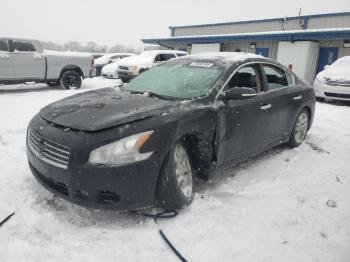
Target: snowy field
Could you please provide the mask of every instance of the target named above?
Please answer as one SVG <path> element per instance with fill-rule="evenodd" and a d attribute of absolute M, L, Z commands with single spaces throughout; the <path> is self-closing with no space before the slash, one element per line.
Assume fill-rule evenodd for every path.
<path fill-rule="evenodd" d="M 317 103 L 315 120 L 306 142 L 298 148 L 278 147 L 213 178 L 209 183 L 200 183 L 193 203 L 175 218 L 160 221 L 159 224 L 168 237 L 188 261 L 224 261 L 247 262 L 251 261 L 330 262 L 350 262 L 350 103 Z M 0 261 L 27 261 L 31 262 L 52 261 L 178 261 L 160 237 L 153 220 L 130 214 L 121 214 L 111 211 L 89 210 L 56 198 L 36 182 L 28 167 L 25 151 L 25 136 L 28 122 L 40 108 L 51 102 L 76 93 L 103 87 L 119 85 L 119 80 L 85 79 L 81 90 L 70 91 L 52 88 L 42 85 L 0 86 L 0 221 L 15 210 L 15 215 L 0 228 Z M 335 208 L 326 204 L 333 203 Z"/>

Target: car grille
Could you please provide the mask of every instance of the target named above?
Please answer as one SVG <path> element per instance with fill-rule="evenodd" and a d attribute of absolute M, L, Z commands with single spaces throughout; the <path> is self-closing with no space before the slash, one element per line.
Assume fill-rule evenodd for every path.
<path fill-rule="evenodd" d="M 44 138 L 35 132 L 29 129 L 28 138 L 28 144 L 33 153 L 38 157 L 44 161 L 50 164 L 67 170 L 70 156 L 70 148 L 67 147 L 54 142 Z"/>
<path fill-rule="evenodd" d="M 326 83 L 327 85 L 336 86 L 349 86 L 350 88 L 350 81 L 346 80 L 336 80 L 326 79 Z"/>
<path fill-rule="evenodd" d="M 119 66 L 119 69 L 124 70 L 129 70 L 129 68 L 125 66 Z"/>
<path fill-rule="evenodd" d="M 331 97 L 339 98 L 343 98 L 350 99 L 350 94 L 343 94 L 335 93 L 325 92 L 325 95 Z"/>

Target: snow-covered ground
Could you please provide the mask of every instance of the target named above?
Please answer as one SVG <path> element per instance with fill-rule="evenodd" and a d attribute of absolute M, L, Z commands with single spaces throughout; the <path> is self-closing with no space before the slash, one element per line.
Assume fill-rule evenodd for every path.
<path fill-rule="evenodd" d="M 279 147 L 229 170 L 222 175 L 214 177 L 209 183 L 200 183 L 193 203 L 173 219 L 159 221 L 159 225 L 188 261 L 276 261 L 305 262 L 322 261 L 350 262 L 350 103 L 318 103 L 314 124 L 307 137 L 307 141 L 301 147 L 294 149 Z M 0 221 L 15 210 L 15 215 L 0 228 L 0 261 L 36 261 L 178 261 L 160 237 L 153 220 L 130 214 L 121 214 L 111 211 L 89 210 L 56 198 L 36 182 L 28 168 L 25 151 L 25 135 L 28 121 L 44 105 L 75 93 L 102 87 L 119 85 L 119 80 L 85 79 L 81 90 L 70 91 L 50 88 L 43 85 L 0 86 Z M 327 200 L 335 201 L 336 207 L 327 206 Z"/>

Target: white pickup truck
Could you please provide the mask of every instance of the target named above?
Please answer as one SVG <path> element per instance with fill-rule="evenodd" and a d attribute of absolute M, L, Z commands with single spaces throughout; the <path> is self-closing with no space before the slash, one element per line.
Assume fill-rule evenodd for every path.
<path fill-rule="evenodd" d="M 62 88 L 67 89 L 73 88 L 77 89 L 81 87 L 82 79 L 93 76 L 94 72 L 94 63 L 93 56 L 87 53 L 69 52 L 63 52 L 43 50 L 41 43 L 37 40 L 10 38 L 0 38 L 0 84 L 15 84 L 29 82 L 46 83 L 50 86 L 54 86 L 61 85 Z"/>

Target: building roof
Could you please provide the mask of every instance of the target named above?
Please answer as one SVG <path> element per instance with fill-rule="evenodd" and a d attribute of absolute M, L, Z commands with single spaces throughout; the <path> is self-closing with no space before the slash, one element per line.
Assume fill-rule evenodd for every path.
<path fill-rule="evenodd" d="M 265 32 L 245 33 L 229 34 L 207 35 L 180 36 L 178 37 L 154 38 L 150 39 L 142 39 L 143 43 L 148 44 L 159 44 L 163 45 L 176 44 L 199 43 L 209 43 L 232 42 L 243 42 L 266 41 L 309 41 L 316 40 L 339 39 L 350 39 L 350 28 L 327 28 L 323 29 L 311 29 L 301 30 L 271 31 Z"/>
<path fill-rule="evenodd" d="M 327 17 L 348 16 L 350 16 L 350 12 L 339 12 L 335 13 L 318 14 L 310 15 L 304 15 L 300 16 L 284 17 L 267 19 L 249 20 L 242 21 L 228 22 L 220 23 L 200 24 L 194 25 L 174 26 L 169 26 L 169 29 L 190 28 L 217 26 L 226 25 L 234 25 L 241 24 L 258 23 L 269 22 L 289 20 L 300 19 L 318 18 Z"/>

